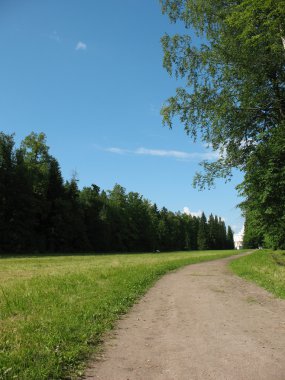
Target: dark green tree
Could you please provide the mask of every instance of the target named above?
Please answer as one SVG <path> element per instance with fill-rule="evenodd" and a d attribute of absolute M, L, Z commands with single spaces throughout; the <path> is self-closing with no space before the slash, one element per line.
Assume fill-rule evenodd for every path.
<path fill-rule="evenodd" d="M 234 249 L 234 235 L 232 230 L 230 226 L 228 226 L 227 233 L 227 244 L 226 248 L 229 249 Z"/>
<path fill-rule="evenodd" d="M 227 230 L 225 224 L 225 223 L 219 216 L 218 221 L 218 236 L 217 241 L 218 239 L 218 245 L 220 248 L 221 249 L 226 249 L 227 247 Z"/>
<path fill-rule="evenodd" d="M 10 195 L 14 193 L 15 165 L 14 140 L 13 135 L 7 135 L 2 132 L 0 134 L 0 225 L 1 247 L 4 251 L 10 249 L 11 233 L 11 222 L 13 225 L 14 218 L 13 213 L 14 215 L 13 197 Z"/>
<path fill-rule="evenodd" d="M 169 233 L 167 219 L 168 210 L 164 207 L 160 210 L 159 214 L 158 231 L 158 242 L 159 250 L 167 250 L 167 249 L 169 245 Z"/>
<path fill-rule="evenodd" d="M 197 237 L 198 239 L 199 222 L 199 218 L 195 216 L 191 216 L 190 219 L 189 229 L 190 237 L 190 249 L 193 250 L 197 250 L 198 248 L 198 244 Z"/>
<path fill-rule="evenodd" d="M 111 229 L 111 250 L 115 251 L 118 250 L 120 251 L 127 250 L 128 232 L 127 226 L 126 211 L 127 204 L 126 195 L 126 189 L 119 184 L 115 184 L 112 190 L 108 191 L 108 217 Z"/>
<path fill-rule="evenodd" d="M 217 241 L 217 225 L 214 217 L 213 214 L 210 214 L 208 221 L 208 233 L 209 249 L 217 249 L 218 246 Z"/>
<path fill-rule="evenodd" d="M 34 242 L 35 215 L 34 212 L 34 202 L 35 202 L 32 185 L 27 168 L 24 162 L 22 150 L 15 150 L 14 145 L 14 139 L 12 135 L 7 135 L 2 132 L 0 134 L 0 251 L 7 252 L 21 252 L 27 249 L 33 250 L 36 248 Z"/>
<path fill-rule="evenodd" d="M 208 234 L 209 230 L 205 215 L 200 218 L 180 213 L 175 213 L 164 208 L 160 210 L 154 205 L 137 192 L 127 193 L 123 187 L 116 184 L 112 190 L 107 192 L 103 191 L 96 185 L 79 190 L 76 175 L 64 184 L 58 161 L 50 155 L 45 135 L 32 133 L 23 140 L 19 149 L 15 148 L 13 136 L 0 133 L 0 252 L 36 252 L 133 251 L 200 249 L 208 249 Z M 224 248 L 225 243 L 223 235 L 226 225 L 215 216 L 214 221 L 219 228 L 219 241 L 216 248 Z M 212 215 L 209 220 L 213 219 Z"/>
<path fill-rule="evenodd" d="M 50 163 L 52 158 L 49 153 L 49 148 L 46 143 L 46 137 L 44 133 L 40 133 L 38 134 L 33 132 L 23 140 L 20 147 L 23 157 L 24 163 L 28 171 L 29 181 L 31 182 L 34 196 L 34 200 L 33 207 L 35 219 L 34 235 L 35 245 L 39 251 L 46 251 L 48 243 L 47 240 L 47 233 L 48 223 L 47 219 L 49 211 L 49 205 L 47 199 L 47 193 Z"/>
<path fill-rule="evenodd" d="M 84 214 L 85 223 L 87 236 L 92 250 L 96 251 L 100 250 L 104 250 L 104 224 L 100 216 L 103 206 L 103 202 L 101 198 L 100 192 L 100 188 L 96 185 L 92 183 L 91 187 L 85 187 L 81 190 L 79 195 L 80 201 L 81 206 Z"/>
<path fill-rule="evenodd" d="M 46 198 L 47 211 L 45 224 L 46 240 L 47 250 L 51 252 L 57 252 L 61 250 L 65 250 L 65 239 L 64 234 L 66 221 L 65 218 L 66 218 L 65 189 L 61 172 L 59 164 L 55 158 L 50 157 L 47 177 Z"/>
<path fill-rule="evenodd" d="M 150 216 L 151 224 L 151 242 L 152 242 L 151 246 L 151 250 L 154 251 L 158 250 L 159 248 L 159 237 L 158 232 L 159 218 L 160 214 L 157 205 L 154 203 L 152 206 L 151 204 L 148 210 Z"/>
<path fill-rule="evenodd" d="M 142 197 L 139 193 L 134 192 L 130 192 L 127 196 L 127 202 L 126 213 L 128 236 L 128 249 L 131 251 L 149 251 L 153 249 L 153 234 L 152 230 L 153 226 L 150 210 L 151 206 L 149 202 Z"/>
<path fill-rule="evenodd" d="M 201 250 L 205 250 L 209 249 L 209 241 L 208 228 L 206 216 L 203 212 L 199 221 L 199 226 L 197 240 L 198 249 Z"/>
<path fill-rule="evenodd" d="M 90 250 L 90 245 L 88 240 L 84 218 L 84 214 L 80 204 L 79 196 L 80 192 L 78 188 L 78 181 L 75 175 L 74 175 L 71 180 L 65 183 L 65 200 L 64 225 L 63 238 L 65 247 L 65 250 L 69 250 L 72 252 L 86 251 Z"/>
<path fill-rule="evenodd" d="M 112 220 L 111 215 L 112 217 L 111 207 L 106 191 L 103 190 L 100 195 L 100 199 L 102 202 L 102 206 L 99 217 L 102 225 L 102 228 L 100 236 L 101 238 L 99 241 L 99 250 L 104 251 L 110 251 L 113 249 L 112 228 Z"/>
<path fill-rule="evenodd" d="M 13 207 L 12 206 L 13 212 L 9 225 L 9 229 L 12 234 L 10 242 L 12 246 L 9 251 L 12 252 L 23 252 L 28 251 L 33 252 L 39 250 L 35 238 L 37 218 L 36 219 L 35 204 L 37 204 L 33 190 L 33 185 L 27 168 L 24 161 L 23 153 L 19 148 L 15 154 L 15 167 L 13 185 L 13 191 L 9 194 Z"/>

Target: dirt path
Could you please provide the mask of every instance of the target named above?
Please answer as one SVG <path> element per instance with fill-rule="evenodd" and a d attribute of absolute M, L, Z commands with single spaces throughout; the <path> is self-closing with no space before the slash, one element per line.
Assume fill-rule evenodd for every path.
<path fill-rule="evenodd" d="M 215 261 L 188 266 L 178 271 L 164 276 L 118 324 L 117 328 L 105 345 L 104 354 L 92 363 L 86 373 L 86 379 L 115 380 L 213 380 L 285 380 L 285 301 L 276 299 L 264 290 L 233 275 L 227 267 L 230 258 Z"/>

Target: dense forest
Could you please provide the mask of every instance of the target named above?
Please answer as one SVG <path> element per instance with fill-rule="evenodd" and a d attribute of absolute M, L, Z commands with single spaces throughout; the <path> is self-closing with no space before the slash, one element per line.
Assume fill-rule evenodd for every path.
<path fill-rule="evenodd" d="M 204 213 L 199 217 L 169 211 L 165 208 L 160 209 L 137 192 L 128 192 L 117 183 L 112 190 L 104 191 L 94 184 L 80 190 L 75 176 L 65 183 L 63 179 L 58 161 L 50 155 L 44 134 L 32 133 L 24 139 L 18 148 L 15 147 L 14 136 L 0 132 L 0 253 L 41 252 L 95 252 L 136 251 L 218 249 L 234 248 L 233 233 L 230 227 L 226 228 L 225 223 L 219 217 L 211 215 L 207 219 Z"/>

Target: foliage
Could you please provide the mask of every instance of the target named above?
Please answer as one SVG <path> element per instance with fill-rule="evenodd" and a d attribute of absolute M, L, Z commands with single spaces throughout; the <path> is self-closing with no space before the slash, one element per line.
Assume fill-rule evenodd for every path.
<path fill-rule="evenodd" d="M 163 13 L 167 14 L 172 22 L 181 21 L 190 30 L 198 35 L 199 39 L 191 38 L 189 34 L 172 36 L 164 35 L 162 39 L 164 54 L 163 64 L 167 71 L 184 81 L 184 85 L 178 88 L 175 95 L 170 97 L 162 109 L 164 123 L 171 127 L 178 116 L 186 131 L 194 140 L 199 137 L 220 154 L 216 162 L 203 161 L 204 172 L 195 174 L 194 184 L 201 189 L 213 185 L 215 177 L 230 178 L 232 169 L 237 168 L 245 172 L 245 179 L 239 189 L 246 201 L 241 205 L 247 219 L 245 237 L 245 243 L 250 246 L 254 246 L 261 241 L 274 248 L 285 248 L 284 231 L 285 204 L 283 194 L 285 195 L 284 164 L 285 96 L 285 0 L 226 0 L 160 0 Z"/>
<path fill-rule="evenodd" d="M 204 162 L 205 174 L 196 175 L 195 183 L 203 188 L 208 184 L 212 185 L 215 176 L 229 176 L 233 167 L 243 169 L 250 154 L 277 128 L 285 116 L 285 63 L 282 39 L 284 27 L 285 5 L 284 0 L 242 0 L 236 1 L 206 0 L 161 0 L 163 12 L 168 14 L 172 22 L 182 21 L 187 28 L 193 28 L 200 37 L 200 43 L 195 42 L 188 34 L 171 36 L 165 35 L 162 39 L 164 58 L 163 64 L 169 73 L 185 79 L 185 86 L 177 89 L 176 95 L 170 98 L 162 110 L 164 122 L 171 127 L 173 118 L 178 115 L 187 133 L 195 139 L 199 136 L 216 150 L 220 150 L 220 158 L 214 163 Z"/>
<path fill-rule="evenodd" d="M 235 273 L 243 277 L 256 283 L 272 293 L 276 296 L 285 299 L 285 251 L 276 251 L 272 252 L 271 250 L 258 250 L 252 254 L 238 259 L 231 262 L 230 266 Z"/>
<path fill-rule="evenodd" d="M 261 245 L 261 241 L 266 244 L 275 249 L 285 249 L 285 237 L 284 233 L 285 229 L 285 168 L 284 164 L 285 160 L 285 127 L 281 130 L 276 130 L 272 135 L 269 141 L 258 146 L 254 155 L 250 157 L 247 163 L 245 177 L 243 182 L 239 187 L 241 195 L 245 196 L 245 200 L 241 206 L 245 213 L 247 220 L 245 231 L 246 235 L 246 240 L 249 239 L 248 235 L 254 234 Z"/>
<path fill-rule="evenodd" d="M 214 235 L 215 244 L 208 245 L 208 240 L 203 243 L 197 243 L 197 236 L 202 227 L 207 229 L 207 221 L 205 215 L 201 218 L 183 214 L 170 212 L 165 208 L 158 210 L 157 206 L 144 198 L 139 193 L 133 192 L 127 193 L 123 187 L 116 184 L 113 189 L 106 192 L 94 184 L 90 187 L 79 189 L 76 177 L 64 183 L 59 164 L 56 159 L 49 154 L 45 135 L 33 133 L 24 139 L 19 149 L 15 149 L 13 137 L 0 133 L 0 200 L 1 204 L 0 213 L 0 252 L 36 252 L 137 251 L 172 250 L 193 249 L 216 249 L 229 248 L 226 235 L 220 233 L 219 227 L 224 231 L 226 225 L 217 217 L 213 220 L 216 227 Z"/>
<path fill-rule="evenodd" d="M 96 349 L 100 343 L 103 333 L 111 329 L 115 321 L 161 276 L 169 271 L 185 265 L 225 257 L 232 255 L 234 251 L 209 251 L 205 252 L 180 252 L 152 254 L 108 255 L 77 255 L 11 258 L 1 258 L 0 275 L 1 279 L 0 306 L 1 333 L 0 342 L 0 378 L 4 380 L 14 379 L 27 380 L 77 378 L 87 358 L 87 354 Z"/>

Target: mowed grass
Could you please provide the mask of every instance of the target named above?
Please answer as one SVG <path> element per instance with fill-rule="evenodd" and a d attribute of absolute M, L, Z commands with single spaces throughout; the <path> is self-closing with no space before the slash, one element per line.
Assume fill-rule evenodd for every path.
<path fill-rule="evenodd" d="M 162 275 L 183 265 L 226 257 L 237 253 L 237 251 L 207 251 L 203 252 L 180 252 L 148 254 L 104 255 L 76 255 L 12 258 L 0 258 L 0 265 L 0 379 L 38 380 L 49 379 L 67 379 L 76 378 L 81 374 L 89 354 L 97 349 L 104 333 L 112 328 L 116 320 Z"/>
<path fill-rule="evenodd" d="M 230 265 L 234 272 L 244 278 L 255 282 L 278 297 L 285 299 L 285 251 L 258 250 L 252 254 L 238 259 L 231 262 Z"/>

